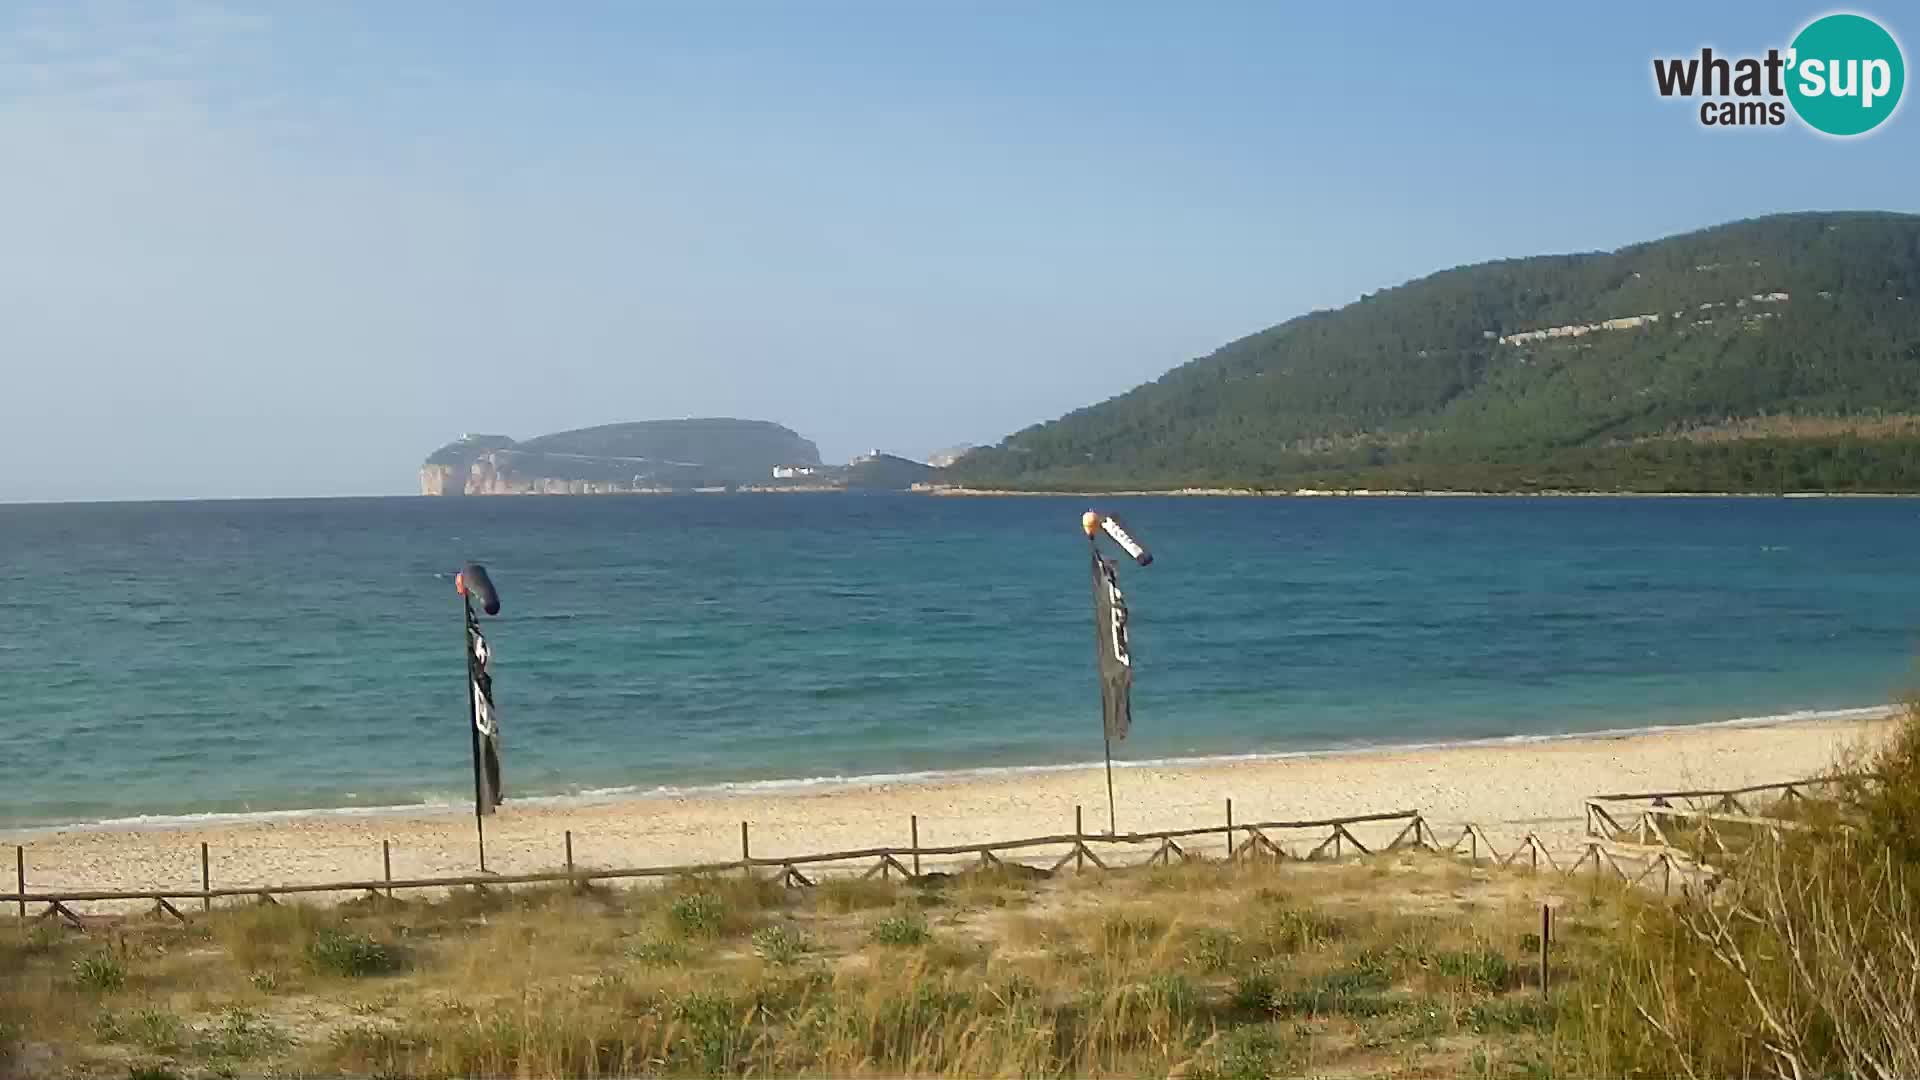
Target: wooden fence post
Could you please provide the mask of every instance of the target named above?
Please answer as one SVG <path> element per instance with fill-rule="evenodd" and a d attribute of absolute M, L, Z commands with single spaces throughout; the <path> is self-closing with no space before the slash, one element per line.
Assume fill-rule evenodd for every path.
<path fill-rule="evenodd" d="M 1552 910 L 1547 904 L 1543 902 L 1541 916 L 1540 955 L 1540 984 L 1543 997 L 1547 996 L 1549 989 L 1549 952 L 1552 933 Z"/>
<path fill-rule="evenodd" d="M 16 845 L 16 875 L 17 891 L 22 897 L 18 903 L 18 916 L 23 923 L 27 917 L 25 895 L 24 845 Z"/>
<path fill-rule="evenodd" d="M 921 876 L 921 867 L 917 819 L 917 815 L 910 815 L 910 824 L 913 873 L 916 879 Z"/>
<path fill-rule="evenodd" d="M 1077 873 L 1084 870 L 1084 853 L 1082 813 L 1082 807 L 1076 803 L 1075 810 L 1075 860 Z"/>
<path fill-rule="evenodd" d="M 568 877 L 570 889 L 577 888 L 577 882 L 573 879 L 574 869 L 574 860 L 571 830 L 564 830 L 565 867 Z"/>
<path fill-rule="evenodd" d="M 743 820 L 740 825 L 741 847 L 741 857 L 744 864 L 751 860 L 749 842 L 749 827 L 748 822 Z M 743 865 L 743 874 L 749 878 L 753 875 L 751 865 Z"/>
<path fill-rule="evenodd" d="M 390 847 L 390 840 L 382 839 L 383 863 L 383 880 L 387 883 L 386 894 L 389 900 L 393 899 L 392 877 Z"/>
<path fill-rule="evenodd" d="M 1235 854 L 1233 820 L 1233 802 L 1229 796 L 1226 800 L 1226 837 L 1227 857 L 1229 862 L 1234 861 Z"/>
<path fill-rule="evenodd" d="M 200 845 L 200 851 L 202 898 L 203 913 L 210 911 L 211 899 L 207 894 L 210 890 L 210 866 L 209 847 L 207 842 L 202 841 Z"/>

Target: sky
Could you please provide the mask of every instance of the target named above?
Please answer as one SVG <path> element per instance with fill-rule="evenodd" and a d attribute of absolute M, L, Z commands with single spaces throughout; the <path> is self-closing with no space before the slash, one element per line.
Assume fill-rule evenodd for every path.
<path fill-rule="evenodd" d="M 1712 131 L 1652 89 L 1652 57 L 1766 50 L 1829 8 L 1789 4 L 1399 5 L 849 2 L 257 4 L 76 1 L 0 8 L 0 501 L 356 495 L 414 492 L 420 458 L 468 430 L 524 437 L 591 424 L 660 417 L 731 416 L 777 420 L 815 440 L 829 462 L 875 448 L 911 456 L 1003 435 L 1126 390 L 1246 333 L 1436 270 L 1498 257 L 1610 248 L 1755 214 L 1807 209 L 1920 209 L 1920 121 L 1909 106 L 1868 138 L 1835 141 L 1802 129 Z M 1854 9 L 1920 41 L 1920 12 L 1886 4 Z"/>

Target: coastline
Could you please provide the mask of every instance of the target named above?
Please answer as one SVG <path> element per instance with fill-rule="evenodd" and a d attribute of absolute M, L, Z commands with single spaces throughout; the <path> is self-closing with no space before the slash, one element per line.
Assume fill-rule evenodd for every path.
<path fill-rule="evenodd" d="M 1712 491 L 1664 492 L 1581 490 L 1500 491 L 1494 490 L 1329 489 L 1266 490 L 1247 488 L 1206 488 L 1090 490 L 1036 490 L 975 488 L 955 486 L 915 485 L 911 492 L 937 497 L 1227 497 L 1250 498 L 1504 498 L 1787 499 L 1920 499 L 1920 492 L 1840 492 L 1815 490 L 1778 492 L 1716 492 Z"/>
<path fill-rule="evenodd" d="M 1584 797 L 1595 792 L 1733 786 L 1800 779 L 1819 773 L 1891 729 L 1892 706 L 1733 720 L 1709 724 L 1421 746 L 1399 746 L 1115 764 L 1121 830 L 1221 824 L 1229 797 L 1238 822 L 1306 818 L 1406 809 L 1422 810 L 1440 834 L 1470 821 L 1508 842 L 1531 830 L 1562 850 L 1578 841 Z M 513 800 L 487 823 L 487 866 L 500 874 L 548 870 L 562 864 L 562 836 L 571 831 L 575 859 L 584 866 L 674 865 L 738 857 L 741 821 L 750 822 L 755 855 L 780 856 L 905 842 L 914 816 L 923 845 L 969 843 L 1070 831 L 1078 805 L 1091 832 L 1106 828 L 1105 780 L 1098 764 L 1029 767 L 1021 770 L 784 782 L 786 785 Z M 474 863 L 474 823 L 464 807 L 422 806 L 349 811 L 295 811 L 164 825 L 92 825 L 20 831 L 6 839 L 24 846 L 29 888 L 197 888 L 200 844 L 208 844 L 217 888 L 380 877 L 383 841 L 390 842 L 396 878 L 469 872 Z"/>

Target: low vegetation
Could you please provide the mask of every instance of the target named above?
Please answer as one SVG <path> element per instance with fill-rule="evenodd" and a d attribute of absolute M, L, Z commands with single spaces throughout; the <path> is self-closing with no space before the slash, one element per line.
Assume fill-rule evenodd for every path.
<path fill-rule="evenodd" d="M 1049 877 L 1005 868 L 893 882 L 828 878 L 818 888 L 789 890 L 736 876 L 680 880 L 659 888 L 460 891 L 437 899 L 227 907 L 190 922 L 137 918 L 83 933 L 36 921 L 0 931 L 0 1073 L 39 1076 L 359 1075 L 383 1077 L 705 1075 L 1156 1075 L 1198 1079 L 1278 1076 L 1920 1076 L 1920 910 L 1913 904 L 1920 810 L 1920 724 L 1864 766 L 1881 779 L 1839 786 L 1832 802 L 1794 810 L 1806 828 L 1720 856 L 1717 887 L 1676 901 L 1600 879 L 1473 867 L 1451 857 L 1411 851 L 1334 863 L 1210 862 Z M 1550 994 L 1540 988 L 1540 904 L 1556 908 Z"/>
<path fill-rule="evenodd" d="M 1004 868 L 904 883 L 830 878 L 814 889 L 790 890 L 737 877 L 688 879 L 657 890 L 499 890 L 420 901 L 359 900 L 329 908 L 288 904 L 223 908 L 188 924 L 138 918 L 85 934 L 35 922 L 0 939 L 10 978 L 0 990 L 0 1035 L 17 1064 L 46 1075 L 350 1074 L 399 1077 L 684 1074 L 1103 1074 L 1247 1077 L 1294 1073 L 1551 1075 L 1578 1036 L 1581 992 L 1616 926 L 1643 903 L 1611 887 L 1567 893 L 1565 882 L 1470 867 L 1444 856 L 1411 853 L 1340 864 L 1210 863 L 1047 878 Z M 1565 990 L 1542 1000 L 1527 939 L 1544 898 L 1566 909 Z"/>

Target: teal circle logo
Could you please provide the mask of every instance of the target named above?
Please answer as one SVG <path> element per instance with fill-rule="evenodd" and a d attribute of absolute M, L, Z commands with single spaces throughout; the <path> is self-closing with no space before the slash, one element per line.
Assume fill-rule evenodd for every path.
<path fill-rule="evenodd" d="M 1800 31 L 1791 44 L 1787 93 L 1795 111 L 1806 124 L 1825 134 L 1844 137 L 1864 134 L 1884 122 L 1897 108 L 1904 86 L 1904 58 L 1897 42 L 1888 31 L 1871 19 L 1856 14 L 1831 14 L 1815 20 Z"/>

